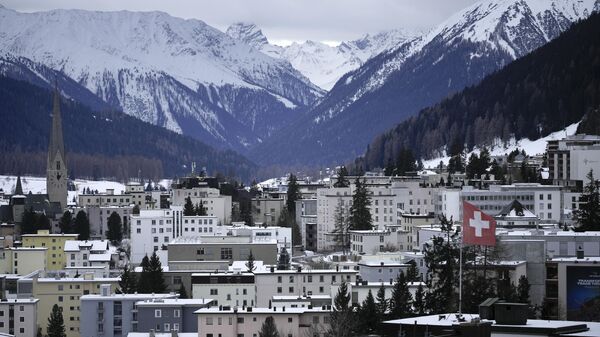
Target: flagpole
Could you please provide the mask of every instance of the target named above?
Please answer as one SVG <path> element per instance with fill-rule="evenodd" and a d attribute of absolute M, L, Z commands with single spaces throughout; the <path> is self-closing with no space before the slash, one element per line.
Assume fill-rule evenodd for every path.
<path fill-rule="evenodd" d="M 462 224 L 461 226 L 460 243 L 459 264 L 459 302 L 458 309 L 459 315 L 462 315 L 462 265 L 463 245 L 463 235 Z"/>

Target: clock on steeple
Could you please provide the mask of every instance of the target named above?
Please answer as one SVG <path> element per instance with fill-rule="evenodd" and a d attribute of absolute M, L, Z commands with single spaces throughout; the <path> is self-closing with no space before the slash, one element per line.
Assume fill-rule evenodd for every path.
<path fill-rule="evenodd" d="M 67 207 L 67 175 L 66 162 L 62 129 L 62 122 L 60 108 L 60 95 L 57 86 L 54 92 L 52 123 L 48 152 L 47 173 L 47 187 L 48 201 L 60 203 L 62 209 Z"/>

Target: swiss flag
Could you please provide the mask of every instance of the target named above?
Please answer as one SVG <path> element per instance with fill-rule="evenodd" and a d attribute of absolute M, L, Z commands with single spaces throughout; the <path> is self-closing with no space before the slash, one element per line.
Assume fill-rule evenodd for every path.
<path fill-rule="evenodd" d="M 463 222 L 462 226 L 463 236 L 463 243 L 468 244 L 488 246 L 495 246 L 496 242 L 495 234 L 496 222 L 490 215 L 484 213 L 475 206 L 463 200 Z"/>

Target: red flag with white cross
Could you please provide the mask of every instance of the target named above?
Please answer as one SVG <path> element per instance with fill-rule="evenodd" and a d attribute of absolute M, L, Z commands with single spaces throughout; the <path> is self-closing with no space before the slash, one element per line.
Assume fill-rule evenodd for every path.
<path fill-rule="evenodd" d="M 463 243 L 468 244 L 488 246 L 495 246 L 496 242 L 495 232 L 496 228 L 496 222 L 493 217 L 483 212 L 475 206 L 463 200 L 463 222 L 462 226 L 463 236 Z"/>

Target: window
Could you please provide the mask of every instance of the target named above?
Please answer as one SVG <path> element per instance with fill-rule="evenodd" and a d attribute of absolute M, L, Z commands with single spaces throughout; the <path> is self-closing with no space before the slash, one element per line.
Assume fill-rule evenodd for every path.
<path fill-rule="evenodd" d="M 141 234 L 141 228 L 137 228 L 136 231 L 137 234 Z"/>
<path fill-rule="evenodd" d="M 244 317 L 238 317 L 237 320 L 238 325 L 240 323 L 244 323 Z"/>
<path fill-rule="evenodd" d="M 170 331 L 170 323 L 164 323 L 164 331 Z"/>
<path fill-rule="evenodd" d="M 181 314 L 180 309 L 175 309 L 174 312 L 174 317 L 179 318 Z"/>
<path fill-rule="evenodd" d="M 24 317 L 20 317 L 20 322 L 24 322 Z"/>
<path fill-rule="evenodd" d="M 277 293 L 280 293 L 278 294 L 282 293 L 282 287 L 277 287 Z"/>
<path fill-rule="evenodd" d="M 294 282 L 294 276 L 289 276 L 289 282 L 292 283 Z"/>
<path fill-rule="evenodd" d="M 179 323 L 174 323 L 173 326 L 173 330 L 178 331 L 179 331 Z"/>
<path fill-rule="evenodd" d="M 210 295 L 218 295 L 218 289 L 210 289 Z"/>
<path fill-rule="evenodd" d="M 232 258 L 232 248 L 221 248 L 221 260 L 231 260 Z"/>
<path fill-rule="evenodd" d="M 292 323 L 293 322 L 293 318 L 292 317 L 288 317 L 288 323 Z"/>
<path fill-rule="evenodd" d="M 277 281 L 278 283 L 282 283 L 282 276 L 278 276 L 277 279 Z"/>
<path fill-rule="evenodd" d="M 211 317 L 207 317 L 206 320 L 206 325 L 213 325 L 213 318 Z"/>
<path fill-rule="evenodd" d="M 63 296 L 58 296 L 58 300 L 59 302 L 63 302 Z"/>
<path fill-rule="evenodd" d="M 289 293 L 293 293 L 294 291 L 294 287 L 289 287 Z"/>
<path fill-rule="evenodd" d="M 161 318 L 162 316 L 162 310 L 160 309 L 155 309 L 155 318 Z"/>
<path fill-rule="evenodd" d="M 313 316 L 313 324 L 319 324 L 320 321 L 319 316 Z"/>

